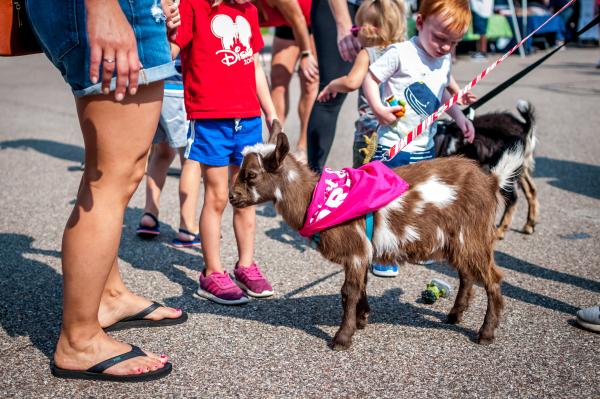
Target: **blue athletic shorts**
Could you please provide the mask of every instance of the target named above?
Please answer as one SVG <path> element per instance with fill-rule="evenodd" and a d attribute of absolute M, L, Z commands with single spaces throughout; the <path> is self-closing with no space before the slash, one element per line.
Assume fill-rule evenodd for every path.
<path fill-rule="evenodd" d="M 89 78 L 90 52 L 87 34 L 86 15 L 84 0 L 65 0 L 60 2 L 45 0 L 26 0 L 27 11 L 34 31 L 43 50 L 52 63 L 58 68 L 76 96 L 101 94 L 101 82 L 94 85 Z M 147 84 L 162 80 L 177 73 L 171 61 L 170 48 L 166 35 L 166 25 L 156 7 L 160 5 L 160 0 L 119 0 L 119 4 L 132 27 L 138 44 L 138 55 L 143 67 L 139 75 L 139 84 Z M 111 90 L 114 90 L 116 79 L 112 78 Z"/>
<path fill-rule="evenodd" d="M 246 146 L 251 146 L 262 142 L 262 117 L 250 117 L 252 118 L 207 119 L 192 120 L 189 131 L 185 157 L 209 166 L 226 166 L 230 165 L 241 166 L 243 158 L 242 151 Z"/>

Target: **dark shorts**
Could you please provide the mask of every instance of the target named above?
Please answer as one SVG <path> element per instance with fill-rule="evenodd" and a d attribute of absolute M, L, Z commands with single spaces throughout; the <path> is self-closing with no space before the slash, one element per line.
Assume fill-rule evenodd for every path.
<path fill-rule="evenodd" d="M 59 2 L 44 0 L 26 0 L 28 14 L 37 37 L 46 55 L 63 76 L 76 96 L 101 94 L 101 83 L 93 84 L 89 77 L 90 51 L 87 33 L 86 14 L 84 0 L 66 0 Z M 143 67 L 139 75 L 139 84 L 148 84 L 174 75 L 176 71 L 171 61 L 170 48 L 166 35 L 165 21 L 152 13 L 155 0 L 119 0 L 120 5 L 135 34 L 138 47 L 138 55 Z M 112 78 L 111 90 L 114 90 L 116 79 Z"/>
<path fill-rule="evenodd" d="M 292 27 L 287 25 L 283 25 L 281 26 L 275 27 L 275 31 L 274 36 L 281 39 L 288 40 L 295 40 L 295 38 Z M 312 33 L 310 26 L 308 29 L 310 35 L 311 32 Z"/>
<path fill-rule="evenodd" d="M 485 35 L 487 31 L 488 22 L 488 18 L 480 16 L 480 15 L 474 12 L 472 12 L 472 17 L 473 33 L 481 35 Z"/>

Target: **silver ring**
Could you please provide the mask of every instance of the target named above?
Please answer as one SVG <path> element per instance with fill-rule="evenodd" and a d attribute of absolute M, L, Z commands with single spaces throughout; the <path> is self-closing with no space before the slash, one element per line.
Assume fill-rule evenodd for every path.
<path fill-rule="evenodd" d="M 107 63 L 114 63 L 115 61 L 115 59 L 109 58 L 111 59 L 107 58 L 103 58 L 103 61 Z"/>

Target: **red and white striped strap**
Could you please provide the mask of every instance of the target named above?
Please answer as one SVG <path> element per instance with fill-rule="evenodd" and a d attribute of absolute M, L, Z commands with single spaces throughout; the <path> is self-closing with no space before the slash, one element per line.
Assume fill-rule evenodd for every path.
<path fill-rule="evenodd" d="M 545 22 L 518 43 L 509 51 L 499 58 L 484 70 L 468 84 L 453 96 L 445 103 L 413 129 L 408 135 L 404 137 L 390 148 L 383 158 L 384 161 L 389 161 L 424 131 L 430 127 L 432 123 L 436 121 L 439 117 L 457 102 L 460 97 L 470 90 L 495 68 L 499 64 L 507 58 L 514 52 L 524 43 L 542 28 L 551 20 L 577 0 L 571 0 L 554 14 L 548 18 Z"/>

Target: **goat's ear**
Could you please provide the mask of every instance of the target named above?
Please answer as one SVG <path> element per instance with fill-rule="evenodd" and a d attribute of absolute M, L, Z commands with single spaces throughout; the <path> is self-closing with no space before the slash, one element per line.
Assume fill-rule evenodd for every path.
<path fill-rule="evenodd" d="M 264 165 L 266 170 L 272 172 L 277 170 L 281 165 L 284 159 L 287 155 L 289 151 L 289 143 L 287 137 L 284 133 L 278 133 L 274 141 L 276 141 L 276 146 L 274 151 L 266 157 L 264 159 Z"/>
<path fill-rule="evenodd" d="M 276 144 L 277 138 L 279 134 L 279 133 L 283 133 L 283 128 L 279 120 L 278 119 L 274 119 L 271 124 L 270 132 L 268 143 L 271 144 Z"/>

